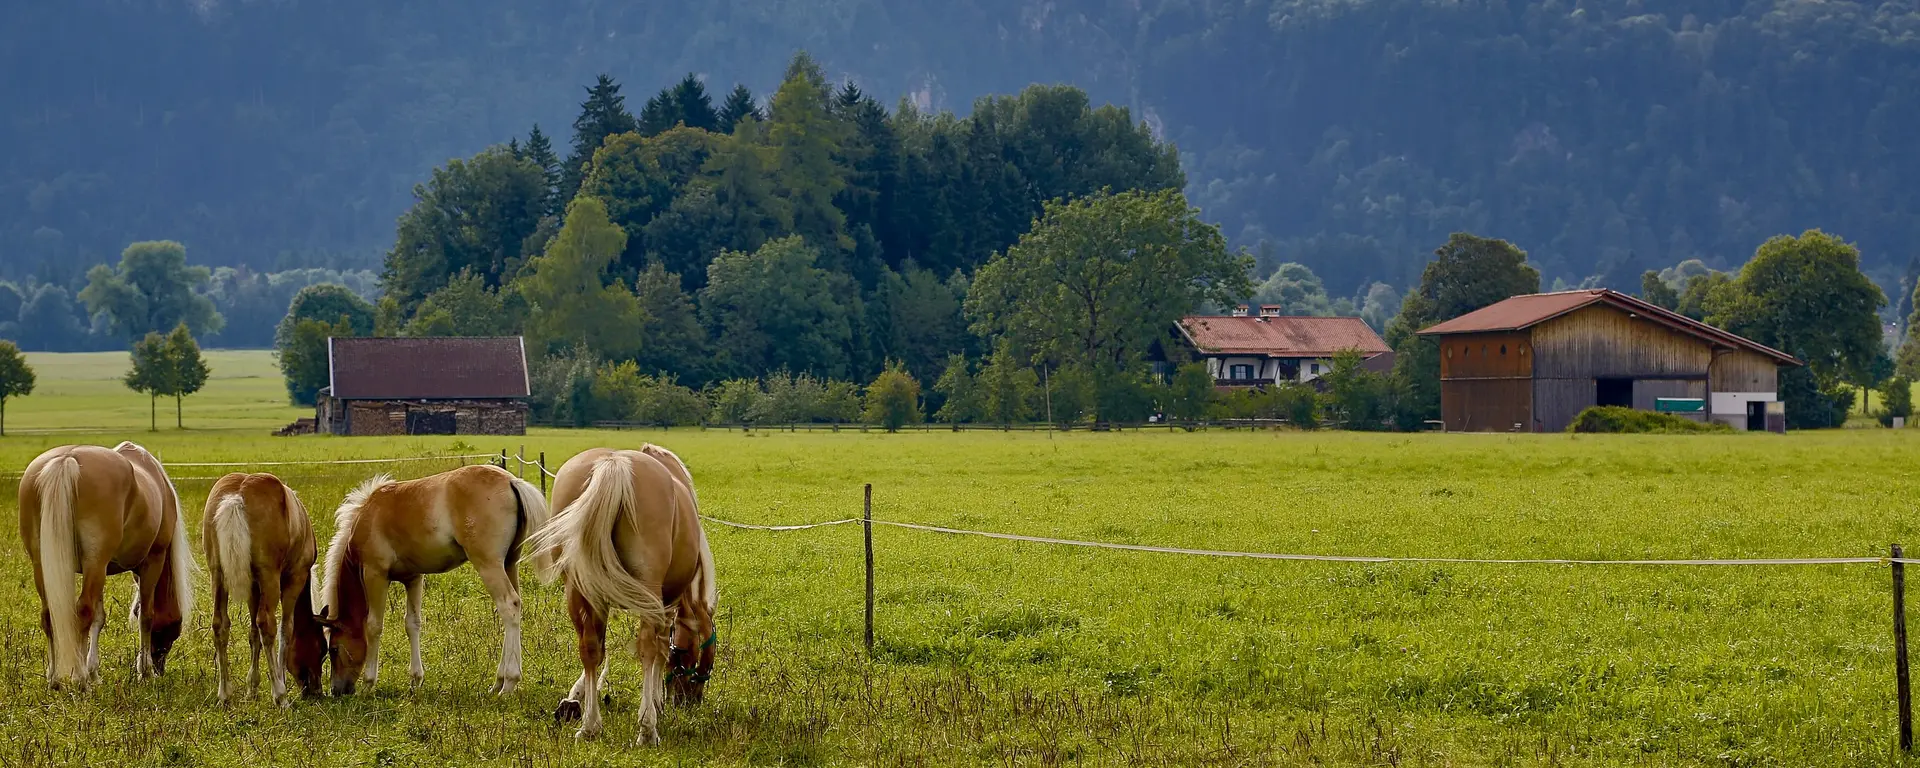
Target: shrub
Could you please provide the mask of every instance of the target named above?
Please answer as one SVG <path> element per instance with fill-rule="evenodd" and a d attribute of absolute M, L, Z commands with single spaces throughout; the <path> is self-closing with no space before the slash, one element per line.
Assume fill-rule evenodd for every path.
<path fill-rule="evenodd" d="M 1888 380 L 1882 390 L 1883 408 L 1878 417 L 1884 426 L 1891 426 L 1893 417 L 1910 418 L 1912 413 L 1912 397 L 1911 392 L 1912 380 L 1902 376 L 1897 376 Z"/>
<path fill-rule="evenodd" d="M 889 432 L 895 432 L 904 425 L 922 421 L 919 403 L 920 385 L 906 370 L 902 364 L 894 362 L 875 378 L 866 391 L 866 419 L 868 423 L 884 426 Z"/>
<path fill-rule="evenodd" d="M 1652 412 L 1617 406 L 1594 406 L 1586 409 L 1576 416 L 1568 431 L 1582 433 L 1640 433 L 1669 434 L 1731 431 L 1731 427 L 1718 422 L 1704 423 L 1669 414 Z"/>

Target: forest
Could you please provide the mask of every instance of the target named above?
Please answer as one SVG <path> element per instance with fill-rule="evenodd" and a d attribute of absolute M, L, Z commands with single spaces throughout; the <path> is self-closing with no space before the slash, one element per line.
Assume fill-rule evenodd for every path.
<path fill-rule="evenodd" d="M 1436 244 L 1461 230 L 1524 243 L 1548 286 L 1589 284 L 1634 290 L 1641 272 L 1697 259 L 1711 269 L 1734 269 L 1769 235 L 1819 227 L 1859 243 L 1866 271 L 1892 296 L 1900 287 L 1918 224 L 1899 201 L 1920 199 L 1920 158 L 1906 134 L 1919 120 L 1920 16 L 1909 3 L 1621 0 L 1539 2 L 1387 0 L 1241 3 L 974 0 L 912 7 L 857 0 L 731 0 L 687 6 L 568 0 L 531 7 L 497 0 L 388 3 L 371 0 L 77 0 L 19 7 L 0 34 L 0 68 L 32 76 L 0 79 L 10 118 L 0 125 L 0 254 L 0 278 L 80 291 L 86 270 L 140 240 L 178 240 L 203 264 L 268 274 L 298 268 L 378 270 L 413 186 L 451 158 L 466 158 L 537 123 L 557 132 L 572 118 L 582 84 L 603 73 L 648 94 L 696 72 L 717 94 L 737 83 L 770 94 L 794 49 L 812 51 L 833 83 L 852 82 L 891 111 L 903 97 L 926 114 L 972 115 L 981 96 L 1017 93 L 1034 83 L 1078 86 L 1094 104 L 1116 103 L 1179 151 L 1187 196 L 1233 243 L 1254 249 L 1264 270 L 1295 261 L 1315 271 L 1331 297 L 1363 302 L 1376 281 L 1406 291 Z"/>

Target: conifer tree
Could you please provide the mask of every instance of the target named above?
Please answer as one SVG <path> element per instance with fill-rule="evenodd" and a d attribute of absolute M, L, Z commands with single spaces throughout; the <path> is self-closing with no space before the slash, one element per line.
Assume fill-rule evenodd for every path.
<path fill-rule="evenodd" d="M 764 122 L 765 116 L 761 111 L 751 91 L 744 85 L 737 86 L 729 93 L 717 115 L 717 131 L 731 134 L 740 123 L 750 120 Z"/>
<path fill-rule="evenodd" d="M 596 84 L 587 88 L 588 98 L 581 103 L 581 112 L 574 122 L 574 135 L 572 151 L 564 166 L 560 190 L 562 199 L 571 199 L 585 178 L 587 167 L 596 152 L 608 136 L 634 131 L 637 125 L 633 115 L 626 110 L 619 84 L 608 74 L 597 75 Z"/>

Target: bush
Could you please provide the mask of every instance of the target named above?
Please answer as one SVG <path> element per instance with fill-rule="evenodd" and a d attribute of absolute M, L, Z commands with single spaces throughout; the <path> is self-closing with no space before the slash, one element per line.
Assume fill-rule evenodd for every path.
<path fill-rule="evenodd" d="M 1912 413 L 1912 397 L 1911 392 L 1912 380 L 1902 376 L 1897 376 L 1888 380 L 1882 390 L 1883 409 L 1878 416 L 1883 426 L 1892 426 L 1892 418 L 1897 417 L 1910 418 Z"/>
<path fill-rule="evenodd" d="M 1675 434 L 1732 431 L 1728 425 L 1716 422 L 1704 423 L 1669 414 L 1652 412 L 1617 406 L 1594 406 L 1586 409 L 1576 416 L 1568 431 L 1579 433 L 1632 433 Z"/>
<path fill-rule="evenodd" d="M 890 432 L 895 432 L 904 425 L 918 423 L 922 420 L 919 402 L 920 385 L 906 370 L 902 364 L 896 362 L 888 365 L 886 369 L 873 380 L 866 390 L 866 419 L 868 423 L 883 426 Z"/>

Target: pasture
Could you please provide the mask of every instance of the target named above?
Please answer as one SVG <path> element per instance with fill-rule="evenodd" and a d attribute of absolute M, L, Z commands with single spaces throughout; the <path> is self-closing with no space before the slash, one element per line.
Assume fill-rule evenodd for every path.
<path fill-rule="evenodd" d="M 1072 548 L 875 527 L 879 640 L 872 661 L 862 651 L 862 553 L 857 525 L 773 533 L 708 526 L 721 581 L 719 666 L 703 707 L 666 713 L 661 748 L 633 748 L 637 663 L 615 655 L 605 736 L 581 745 L 549 716 L 579 669 L 558 588 L 526 587 L 526 679 L 511 697 L 487 696 L 499 647 L 499 624 L 470 569 L 427 580 L 424 685 L 406 686 L 404 634 L 390 624 L 381 682 L 368 694 L 274 709 L 264 695 L 216 708 L 205 607 L 159 681 L 131 681 L 132 634 L 116 619 L 103 632 L 103 684 L 87 695 L 48 691 L 32 576 L 18 545 L 12 481 L 0 482 L 0 764 L 11 765 L 1105 765 L 1890 765 L 1895 760 L 1886 566 L 1668 567 L 1276 562 Z M 1049 537 L 1243 551 L 1491 558 L 1665 558 L 1879 556 L 1889 541 L 1920 542 L 1912 508 L 1920 443 L 1894 431 L 1668 437 L 1389 435 L 1215 431 L 1195 434 L 590 432 L 539 430 L 525 438 L 275 438 L 247 429 L 10 436 L 0 441 L 0 472 L 16 472 L 36 453 L 60 442 L 139 440 L 168 462 L 360 458 L 526 449 L 546 452 L 551 467 L 585 447 L 660 441 L 688 460 L 708 515 L 747 523 L 792 524 L 858 516 L 862 483 L 873 483 L 876 518 Z M 332 532 L 331 510 L 354 483 L 382 468 L 408 478 L 458 464 L 441 462 L 277 468 L 308 502 L 322 540 Z M 195 533 L 209 480 L 224 469 L 173 469 Z M 125 616 L 130 579 L 114 577 L 108 615 Z M 30 414 L 35 397 L 8 410 Z"/>

